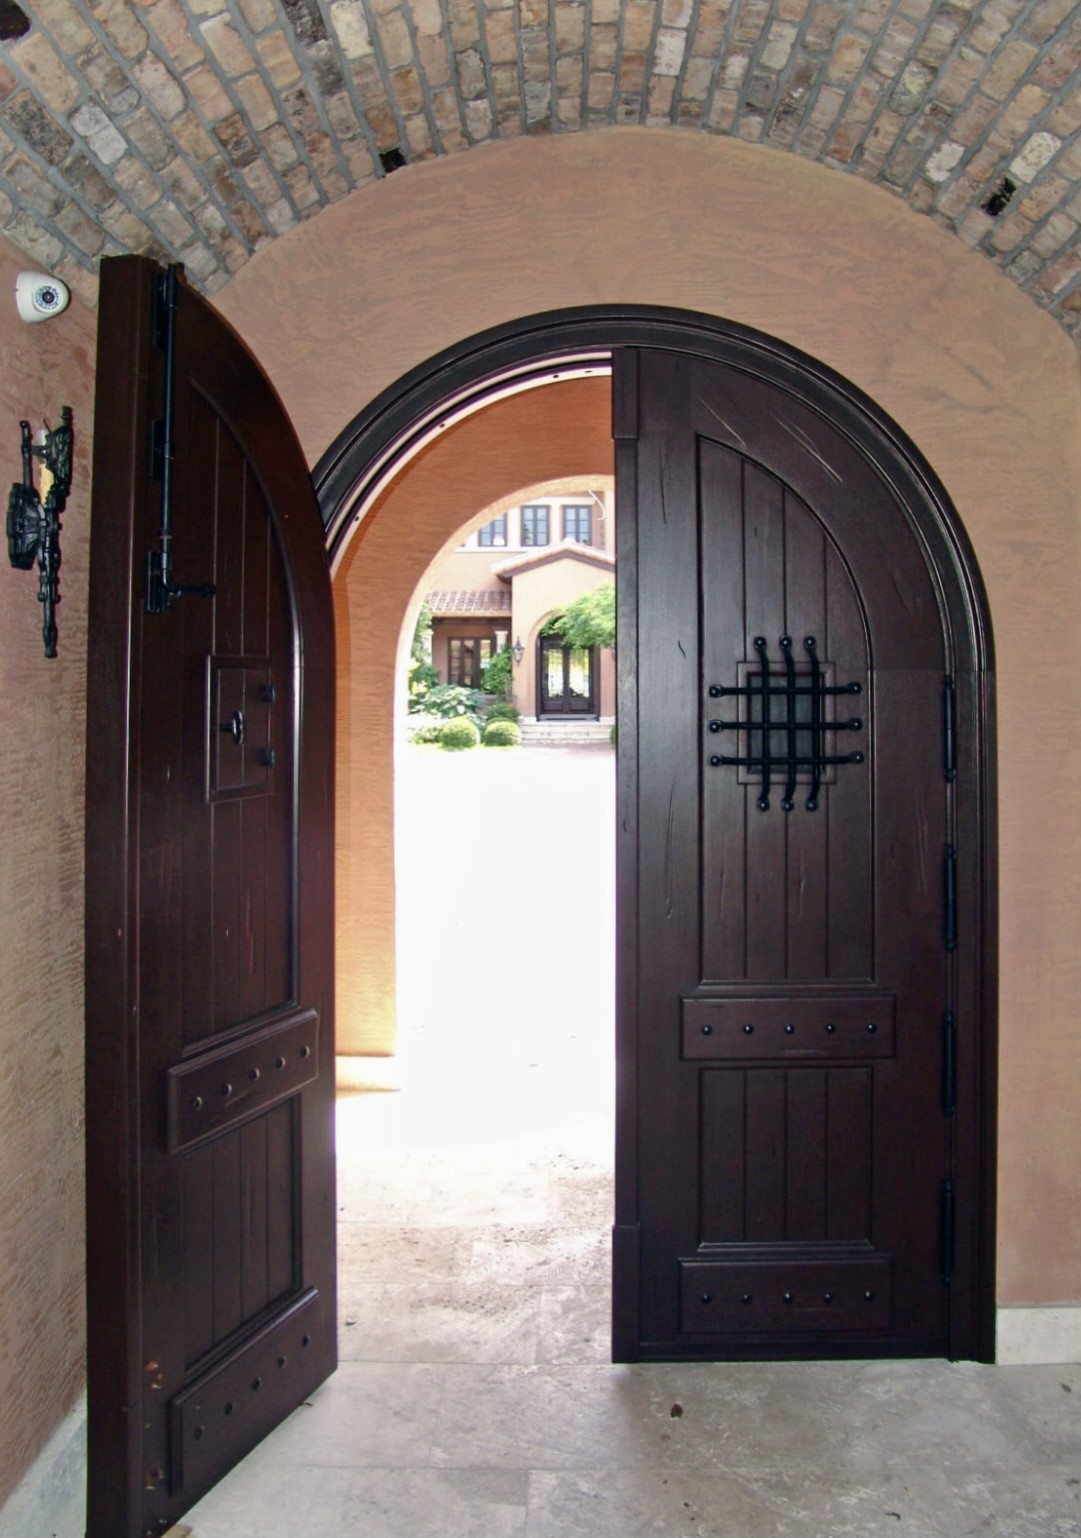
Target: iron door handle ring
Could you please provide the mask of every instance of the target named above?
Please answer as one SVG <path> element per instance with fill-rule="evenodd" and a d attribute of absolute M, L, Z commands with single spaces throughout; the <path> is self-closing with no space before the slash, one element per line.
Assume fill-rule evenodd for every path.
<path fill-rule="evenodd" d="M 234 711 L 229 721 L 221 723 L 220 730 L 224 733 L 230 734 L 234 744 L 239 746 L 244 742 L 245 726 L 243 712 L 238 709 Z"/>

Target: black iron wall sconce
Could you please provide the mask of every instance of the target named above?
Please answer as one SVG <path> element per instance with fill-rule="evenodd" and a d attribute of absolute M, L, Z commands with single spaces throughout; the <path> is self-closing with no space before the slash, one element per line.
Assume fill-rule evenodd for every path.
<path fill-rule="evenodd" d="M 51 430 L 46 427 L 41 443 L 32 442 L 30 422 L 21 421 L 22 481 L 13 484 L 8 502 L 7 531 L 10 564 L 17 569 L 31 570 L 36 559 L 39 571 L 38 601 L 43 605 L 43 636 L 45 658 L 57 656 L 57 632 L 55 610 L 60 601 L 59 586 L 61 515 L 64 511 L 71 484 L 73 436 L 71 407 L 63 407 L 61 426 Z M 42 461 L 42 497 L 33 480 L 33 458 Z"/>

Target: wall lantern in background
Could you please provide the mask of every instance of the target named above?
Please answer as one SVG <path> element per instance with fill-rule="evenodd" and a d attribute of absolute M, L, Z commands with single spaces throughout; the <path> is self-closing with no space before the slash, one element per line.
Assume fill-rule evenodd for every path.
<path fill-rule="evenodd" d="M 43 634 L 45 658 L 57 656 L 57 629 L 54 611 L 60 600 L 59 585 L 61 515 L 64 511 L 71 481 L 73 438 L 71 407 L 63 407 L 61 425 L 51 430 L 45 425 L 32 440 L 30 422 L 21 421 L 22 480 L 12 485 L 8 506 L 7 532 L 10 563 L 16 569 L 31 570 L 36 560 L 39 571 L 38 601 L 43 604 Z M 38 486 L 34 485 L 33 462 L 36 457 L 41 463 Z"/>
<path fill-rule="evenodd" d="M 512 650 L 515 666 L 520 665 L 525 649 L 519 635 L 513 645 Z"/>

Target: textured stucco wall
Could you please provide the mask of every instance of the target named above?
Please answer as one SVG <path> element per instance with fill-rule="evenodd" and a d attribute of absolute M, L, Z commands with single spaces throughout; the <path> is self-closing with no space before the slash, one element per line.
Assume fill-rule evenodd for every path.
<path fill-rule="evenodd" d="M 1081 395 L 1077 359 L 1065 335 L 990 264 L 880 190 L 766 149 L 668 130 L 520 140 L 399 172 L 385 184 L 358 193 L 266 248 L 218 298 L 270 371 L 313 459 L 376 391 L 439 350 L 474 332 L 528 313 L 595 301 L 666 304 L 719 314 L 762 329 L 825 361 L 866 391 L 911 435 L 941 475 L 971 535 L 988 587 L 998 642 L 1002 882 L 1000 1300 L 1009 1303 L 1081 1300 L 1081 1067 L 1075 1002 L 1081 993 L 1081 951 L 1076 942 L 1081 881 L 1081 840 L 1073 814 L 1081 725 L 1078 500 L 1081 490 Z M 360 904 L 342 952 L 375 979 L 363 992 L 385 1010 L 393 959 L 386 934 L 365 934 Z M 407 526 L 358 543 L 354 557 L 394 572 L 400 555 L 422 566 L 425 541 Z M 355 797 L 366 721 L 347 691 L 342 724 L 344 798 Z M 385 881 L 391 846 L 388 812 L 377 805 L 372 815 L 388 817 L 385 837 L 364 871 L 346 850 L 342 891 Z M 355 630 L 346 650 L 346 668 L 367 661 Z M 370 699 L 370 711 L 388 711 L 388 700 Z"/>
<path fill-rule="evenodd" d="M 77 1399 L 82 1381 L 84 1346 L 83 1293 L 82 1000 L 83 825 L 86 623 L 94 317 L 76 300 L 64 315 L 31 327 L 15 318 L 14 277 L 28 260 L 0 239 L 0 477 L 6 485 L 21 477 L 19 420 L 57 425 L 63 404 L 73 408 L 76 439 L 73 487 L 63 525 L 58 658 L 44 659 L 36 574 L 13 570 L 5 557 L 0 561 L 0 945 L 3 981 L 0 998 L 0 1506 Z"/>

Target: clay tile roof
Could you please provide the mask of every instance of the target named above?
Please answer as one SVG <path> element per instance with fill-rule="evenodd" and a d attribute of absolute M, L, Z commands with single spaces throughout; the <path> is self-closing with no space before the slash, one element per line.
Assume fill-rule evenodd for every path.
<path fill-rule="evenodd" d="M 512 595 L 508 589 L 476 591 L 441 591 L 429 593 L 429 601 L 433 616 L 512 614 Z"/>

